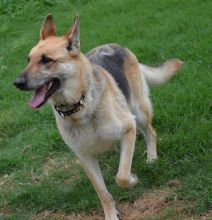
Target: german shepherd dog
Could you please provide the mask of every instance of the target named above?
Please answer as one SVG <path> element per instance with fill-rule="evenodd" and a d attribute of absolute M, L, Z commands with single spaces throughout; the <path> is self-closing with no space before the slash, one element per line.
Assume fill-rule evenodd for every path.
<path fill-rule="evenodd" d="M 108 44 L 96 47 L 85 55 L 80 52 L 79 25 L 79 20 L 78 16 L 75 17 L 73 26 L 68 33 L 61 37 L 56 37 L 56 29 L 52 15 L 48 15 L 43 22 L 40 32 L 40 39 L 37 45 L 32 48 L 28 56 L 28 64 L 21 74 L 16 79 L 14 83 L 16 87 L 22 90 L 34 90 L 34 94 L 28 104 L 32 108 L 39 108 L 47 102 L 51 105 L 55 116 L 58 129 L 62 137 L 66 143 L 74 152 L 96 191 L 102 204 L 106 220 L 118 220 L 118 214 L 114 200 L 106 188 L 97 157 L 98 155 L 111 149 L 115 141 L 120 140 L 121 146 L 120 158 L 118 171 L 116 177 L 116 183 L 122 187 L 132 187 L 137 183 L 138 179 L 136 175 L 131 173 L 131 168 L 135 146 L 136 132 L 142 133 L 147 145 L 147 160 L 150 162 L 157 159 L 156 142 L 156 133 L 152 126 L 152 108 L 149 96 L 149 86 L 162 84 L 172 77 L 181 66 L 182 62 L 176 58 L 167 61 L 159 67 L 150 67 L 140 63 L 136 57 L 131 51 L 116 44 Z"/>

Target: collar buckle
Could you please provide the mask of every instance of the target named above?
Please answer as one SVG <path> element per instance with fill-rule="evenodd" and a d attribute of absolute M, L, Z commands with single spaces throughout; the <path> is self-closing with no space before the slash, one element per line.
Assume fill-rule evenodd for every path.
<path fill-rule="evenodd" d="M 63 110 L 62 112 L 59 108 L 59 106 L 54 105 L 55 109 L 58 113 L 60 116 L 64 118 L 65 114 L 64 116 Z"/>
<path fill-rule="evenodd" d="M 82 105 L 83 107 L 83 102 L 85 98 L 85 93 L 82 93 L 82 95 L 78 103 L 73 104 L 70 109 L 66 110 L 63 110 L 59 108 L 62 106 L 58 106 L 54 105 L 55 110 L 57 111 L 59 115 L 63 118 L 66 116 L 70 116 L 70 115 L 79 111 L 80 111 L 81 107 Z"/>
<path fill-rule="evenodd" d="M 59 115 L 64 118 L 65 116 L 63 112 L 62 111 L 58 111 Z"/>

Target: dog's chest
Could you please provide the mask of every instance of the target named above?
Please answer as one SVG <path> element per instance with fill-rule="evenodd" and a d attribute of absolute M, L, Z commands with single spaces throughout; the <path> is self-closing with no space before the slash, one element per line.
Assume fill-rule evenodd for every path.
<path fill-rule="evenodd" d="M 121 122 L 119 121 L 112 121 L 105 123 L 101 125 L 95 125 L 91 123 L 86 123 L 82 125 L 78 126 L 75 126 L 69 123 L 68 121 L 59 119 L 58 121 L 57 119 L 57 124 L 59 131 L 65 142 L 76 154 L 90 154 L 97 155 L 109 150 L 113 145 L 115 141 L 120 139 L 122 134 L 122 129 Z"/>

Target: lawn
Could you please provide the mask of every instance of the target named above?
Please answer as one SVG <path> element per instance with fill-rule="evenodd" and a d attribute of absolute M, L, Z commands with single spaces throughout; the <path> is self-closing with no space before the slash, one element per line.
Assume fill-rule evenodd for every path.
<path fill-rule="evenodd" d="M 168 204 L 181 204 L 177 212 L 172 205 L 154 217 L 146 216 L 145 219 L 188 219 L 194 217 L 199 220 L 205 214 L 210 218 L 212 207 L 212 168 L 211 139 L 212 125 L 211 121 L 212 53 L 211 39 L 212 35 L 212 2 L 208 0 L 130 0 L 90 0 L 36 0 L 0 0 L 0 7 L 0 153 L 0 219 L 31 219 L 43 212 L 60 213 L 59 217 L 47 215 L 46 219 L 63 219 L 72 213 L 90 212 L 99 212 L 94 210 L 101 210 L 100 203 L 96 194 L 80 166 L 75 163 L 75 156 L 64 143 L 57 131 L 54 118 L 50 108 L 46 105 L 38 110 L 30 110 L 27 106 L 27 102 L 31 94 L 18 91 L 12 84 L 15 78 L 25 66 L 29 50 L 36 44 L 41 24 L 45 16 L 50 13 L 54 15 L 60 36 L 68 31 L 75 15 L 79 12 L 81 25 L 81 50 L 86 52 L 97 45 L 112 42 L 116 42 L 131 49 L 143 63 L 156 65 L 172 57 L 177 57 L 184 61 L 184 67 L 172 81 L 165 85 L 151 89 L 151 95 L 154 107 L 154 119 L 153 124 L 158 133 L 158 148 L 159 160 L 152 164 L 147 164 L 145 160 L 146 156 L 142 137 L 137 137 L 135 157 L 132 170 L 139 175 L 139 184 L 131 190 L 120 189 L 115 183 L 114 178 L 118 167 L 119 145 L 111 152 L 106 154 L 100 158 L 104 176 L 109 190 L 117 202 L 128 203 L 140 198 L 148 192 L 161 191 L 168 192 L 165 200 Z M 45 219 L 43 217 L 35 217 L 35 219 Z"/>

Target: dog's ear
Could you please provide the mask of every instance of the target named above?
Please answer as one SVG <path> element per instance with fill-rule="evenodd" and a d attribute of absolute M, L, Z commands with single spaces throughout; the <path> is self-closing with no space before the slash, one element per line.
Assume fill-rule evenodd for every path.
<path fill-rule="evenodd" d="M 70 52 L 78 54 L 80 50 L 80 32 L 79 21 L 79 17 L 77 14 L 74 19 L 74 23 L 72 27 L 71 28 L 70 32 L 65 36 L 67 36 L 68 44 L 67 48 Z"/>
<path fill-rule="evenodd" d="M 56 36 L 56 28 L 54 22 L 53 16 L 50 14 L 45 18 L 40 30 L 40 38 L 41 40 L 45 40 L 47 37 L 52 36 Z"/>

